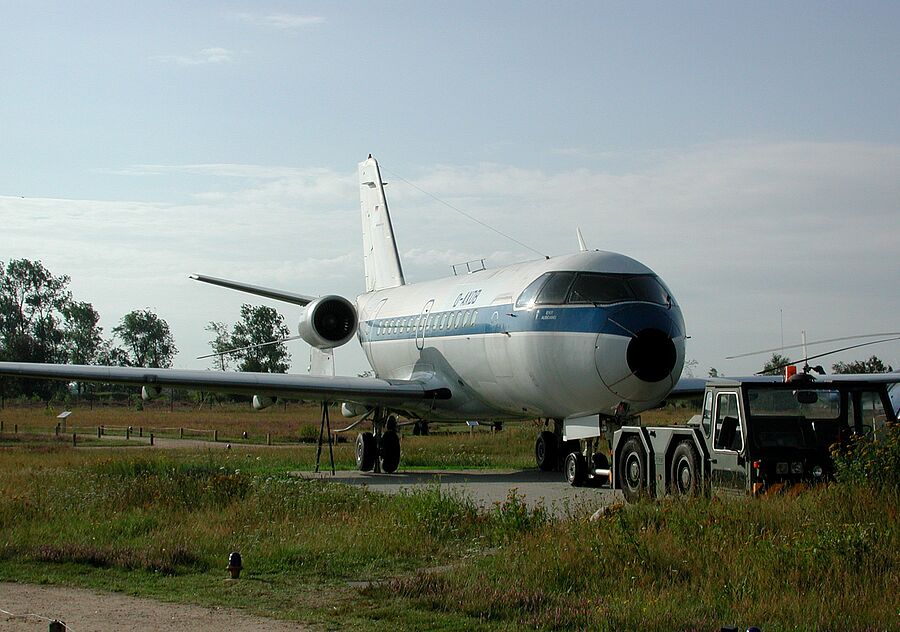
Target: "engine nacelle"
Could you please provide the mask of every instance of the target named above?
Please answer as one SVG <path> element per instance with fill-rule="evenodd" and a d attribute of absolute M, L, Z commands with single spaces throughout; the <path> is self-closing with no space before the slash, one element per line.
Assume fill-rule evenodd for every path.
<path fill-rule="evenodd" d="M 156 386 L 142 386 L 141 393 L 141 397 L 143 401 L 149 401 L 161 397 L 162 393 L 162 387 Z"/>
<path fill-rule="evenodd" d="M 316 299 L 306 306 L 299 322 L 298 331 L 303 340 L 312 346 L 321 349 L 329 349 L 340 346 L 348 342 L 354 335 L 357 329 L 358 321 L 356 310 L 352 303 L 345 298 L 335 295 L 331 295 Z"/>
<path fill-rule="evenodd" d="M 348 402 L 343 402 L 341 408 L 341 414 L 345 417 L 350 418 L 359 416 L 367 413 L 370 409 L 370 407 Z"/>
<path fill-rule="evenodd" d="M 252 406 L 254 410 L 262 410 L 269 407 L 273 405 L 278 401 L 277 397 L 262 396 L 254 395 L 252 399 Z"/>

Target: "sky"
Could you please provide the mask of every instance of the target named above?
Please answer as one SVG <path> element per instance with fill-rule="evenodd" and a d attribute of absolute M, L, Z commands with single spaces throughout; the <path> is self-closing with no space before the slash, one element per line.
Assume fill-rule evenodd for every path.
<path fill-rule="evenodd" d="M 408 282 L 446 277 L 455 263 L 484 258 L 489 267 L 577 250 L 576 227 L 580 227 L 590 248 L 622 252 L 652 267 L 674 291 L 687 323 L 687 356 L 695 376 L 758 371 L 767 354 L 727 361 L 728 356 L 812 340 L 900 330 L 900 2 L 339 2 L 0 2 L 0 261 L 22 258 L 42 261 L 53 273 L 70 275 L 73 295 L 98 309 L 106 335 L 130 310 L 151 308 L 170 325 L 179 349 L 175 367 L 209 367 L 208 321 L 236 322 L 242 302 L 275 306 L 294 330 L 300 309 L 188 280 L 195 272 L 313 295 L 337 293 L 352 298 L 364 290 L 356 165 L 372 152 L 381 163 L 401 257 Z M 900 369 L 900 341 L 823 358 L 823 364 L 877 356 Z M 337 372 L 351 376 L 369 368 L 355 340 L 335 352 Z M 308 346 L 290 342 L 295 372 L 306 372 Z M 515 239 L 505 239 L 453 210 L 457 208 Z"/>

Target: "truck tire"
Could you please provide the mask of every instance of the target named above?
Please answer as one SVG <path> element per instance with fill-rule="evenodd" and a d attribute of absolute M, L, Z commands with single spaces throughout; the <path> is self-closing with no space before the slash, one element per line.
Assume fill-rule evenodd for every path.
<path fill-rule="evenodd" d="M 566 478 L 570 485 L 575 487 L 579 487 L 583 485 L 587 479 L 587 466 L 584 456 L 578 452 L 570 452 L 567 456 L 565 462 L 565 470 Z"/>
<path fill-rule="evenodd" d="M 697 496 L 700 489 L 700 463 L 699 456 L 693 444 L 688 441 L 682 441 L 677 444 L 673 453 L 670 469 L 669 486 L 670 494 L 678 496 Z"/>
<path fill-rule="evenodd" d="M 557 467 L 557 441 L 556 436 L 553 432 L 547 431 L 542 431 L 537 438 L 535 446 L 535 455 L 537 467 L 543 471 L 554 471 Z"/>
<path fill-rule="evenodd" d="M 620 453 L 619 464 L 619 479 L 624 496 L 628 502 L 635 502 L 647 493 L 647 463 L 643 445 L 638 437 L 634 436 L 625 441 Z"/>

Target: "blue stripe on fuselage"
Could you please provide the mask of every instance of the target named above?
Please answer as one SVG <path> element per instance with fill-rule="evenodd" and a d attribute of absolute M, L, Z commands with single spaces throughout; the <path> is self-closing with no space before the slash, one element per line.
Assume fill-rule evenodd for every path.
<path fill-rule="evenodd" d="M 425 338 L 464 336 L 495 333 L 540 332 L 595 333 L 628 336 L 648 328 L 660 329 L 673 337 L 683 336 L 683 320 L 679 309 L 646 303 L 620 303 L 606 306 L 578 306 L 538 307 L 527 310 L 514 310 L 512 304 L 488 306 L 467 310 L 456 310 L 429 313 Z M 409 315 L 361 322 L 359 332 L 360 342 L 412 339 L 416 337 L 418 315 Z M 473 310 L 476 314 L 474 324 L 471 319 Z"/>

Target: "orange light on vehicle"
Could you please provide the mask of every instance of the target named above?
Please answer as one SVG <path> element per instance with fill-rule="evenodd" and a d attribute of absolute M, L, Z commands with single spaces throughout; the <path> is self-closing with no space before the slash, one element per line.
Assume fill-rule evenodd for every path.
<path fill-rule="evenodd" d="M 794 365 L 789 365 L 785 367 L 785 373 L 784 378 L 786 382 L 797 373 L 797 367 Z"/>

